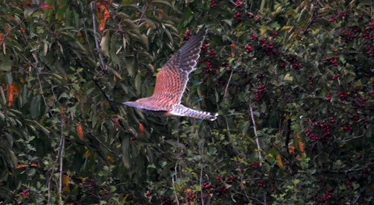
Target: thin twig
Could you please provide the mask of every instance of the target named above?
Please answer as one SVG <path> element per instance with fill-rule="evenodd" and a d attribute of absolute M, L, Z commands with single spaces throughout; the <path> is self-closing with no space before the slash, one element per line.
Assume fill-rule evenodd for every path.
<path fill-rule="evenodd" d="M 257 131 L 256 124 L 254 118 L 252 104 L 252 102 L 250 98 L 249 106 L 251 119 L 252 119 L 254 134 L 255 134 L 257 147 L 258 151 L 258 154 L 260 166 L 262 166 L 262 161 L 261 148 L 258 135 L 257 136 Z"/>
<path fill-rule="evenodd" d="M 175 185 L 174 176 L 172 176 L 172 182 L 174 190 L 174 192 L 177 204 L 180 205 L 176 191 Z"/>
<path fill-rule="evenodd" d="M 4 34 L 2 39 L 1 40 L 0 45 L 4 44 L 6 38 L 10 33 L 11 31 L 17 27 L 22 23 L 23 23 L 24 19 L 23 19 L 13 27 L 9 29 L 7 33 Z M 4 51 L 5 53 L 5 50 Z"/>
<path fill-rule="evenodd" d="M 51 189 L 51 184 L 53 176 L 54 176 L 55 166 L 57 164 L 59 153 L 58 152 L 56 159 L 53 164 L 52 169 L 50 176 L 48 180 L 48 199 L 47 204 L 50 205 L 51 203 L 50 204 Z M 59 152 L 61 150 L 57 151 Z"/>
<path fill-rule="evenodd" d="M 233 73 L 234 69 L 232 69 L 232 70 L 229 77 L 227 84 L 225 88 L 224 97 L 228 96 L 227 95 L 228 89 L 228 87 L 232 78 Z"/>
<path fill-rule="evenodd" d="M 256 142 L 258 151 L 259 163 L 261 167 L 262 165 L 262 161 L 261 148 L 259 138 L 257 134 L 257 130 L 256 125 L 254 118 L 252 104 L 251 98 L 249 104 L 250 113 L 253 125 L 254 133 L 256 137 Z M 266 200 L 267 202 L 266 195 L 266 191 L 264 194 L 264 203 L 262 203 L 266 205 L 267 204 Z"/>
<path fill-rule="evenodd" d="M 319 8 L 319 6 L 317 5 L 313 5 L 312 3 L 312 17 L 307 26 L 304 30 L 303 34 L 305 35 L 308 31 L 311 26 L 315 21 L 317 17 L 317 12 Z"/>
<path fill-rule="evenodd" d="M 233 141 L 232 137 L 231 136 L 230 129 L 226 116 L 225 119 L 227 128 L 227 132 L 229 139 L 231 145 L 236 154 L 241 157 L 244 158 L 245 156 L 244 154 L 240 153 Z"/>
<path fill-rule="evenodd" d="M 204 205 L 203 190 L 203 172 L 204 156 L 204 147 L 205 141 L 204 134 L 201 139 L 199 147 L 200 149 L 201 160 L 200 175 L 199 181 L 200 185 L 201 199 L 201 204 Z M 197 131 L 198 133 L 198 130 Z"/>
<path fill-rule="evenodd" d="M 93 3 L 92 1 L 90 5 L 92 16 L 93 24 L 93 28 L 95 44 L 97 52 L 99 56 L 101 66 L 102 70 L 107 70 L 106 66 L 104 62 L 101 50 L 99 44 L 99 39 L 97 37 L 97 29 L 96 25 L 94 9 L 94 5 L 95 1 L 93 1 Z"/>
<path fill-rule="evenodd" d="M 139 19 L 138 18 L 137 27 L 139 25 L 142 19 L 143 19 L 146 12 L 148 8 L 151 4 L 152 0 L 149 0 L 143 8 L 142 12 L 140 13 L 142 13 Z"/>
<path fill-rule="evenodd" d="M 362 135 L 358 136 L 354 136 L 350 138 L 346 139 L 341 142 L 346 143 L 352 140 L 361 138 L 365 135 Z"/>
<path fill-rule="evenodd" d="M 256 201 L 261 204 L 264 205 L 264 203 L 258 199 L 256 198 L 245 195 L 243 193 L 239 192 L 233 192 L 236 194 L 240 195 L 244 195 L 247 199 L 249 202 L 251 200 Z M 245 194 L 246 192 L 244 188 Z"/>
<path fill-rule="evenodd" d="M 51 196 L 51 184 L 54 174 L 56 165 L 58 162 L 58 161 L 60 158 L 62 150 L 61 148 L 62 146 L 62 141 L 60 137 L 60 141 L 59 143 L 57 155 L 52 167 L 52 170 L 50 176 L 48 180 L 48 199 L 47 204 L 51 204 L 50 200 Z M 64 120 L 64 116 L 62 114 L 61 116 L 61 132 L 61 136 L 64 136 L 63 133 Z"/>
<path fill-rule="evenodd" d="M 61 132 L 60 139 L 59 156 L 60 161 L 59 176 L 59 187 L 58 191 L 59 197 L 59 204 L 63 204 L 62 199 L 62 186 L 63 168 L 63 161 L 64 151 L 65 143 L 64 126 L 64 118 L 62 115 L 61 120 L 61 128 L 60 126 Z"/>
<path fill-rule="evenodd" d="M 50 111 L 50 108 L 47 103 L 45 98 L 44 93 L 42 86 L 42 83 L 41 83 L 39 71 L 37 73 L 37 77 L 39 84 L 39 90 L 41 97 L 42 95 L 43 101 L 49 113 L 52 117 L 53 119 L 54 117 L 53 113 Z"/>
<path fill-rule="evenodd" d="M 112 154 L 115 156 L 116 156 L 117 159 L 120 159 L 120 156 L 119 156 L 106 145 L 100 140 L 90 132 L 86 129 L 85 129 L 89 135 L 90 135 L 94 138 L 104 147 Z M 104 157 L 104 161 L 108 164 L 109 164 L 106 160 Z"/>

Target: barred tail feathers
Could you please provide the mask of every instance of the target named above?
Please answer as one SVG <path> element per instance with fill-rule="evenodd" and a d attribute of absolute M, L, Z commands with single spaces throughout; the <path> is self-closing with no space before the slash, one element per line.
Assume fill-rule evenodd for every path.
<path fill-rule="evenodd" d="M 174 116 L 183 116 L 190 117 L 198 119 L 208 120 L 212 121 L 216 120 L 216 119 L 218 115 L 217 113 L 213 113 L 202 111 L 195 110 L 184 106 L 180 104 L 177 104 L 171 111 L 167 112 L 167 115 Z"/>

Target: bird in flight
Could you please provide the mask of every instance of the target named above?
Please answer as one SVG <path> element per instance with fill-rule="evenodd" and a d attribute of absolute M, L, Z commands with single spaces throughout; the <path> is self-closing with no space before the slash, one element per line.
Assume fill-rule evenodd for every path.
<path fill-rule="evenodd" d="M 133 101 L 124 102 L 123 104 L 139 109 L 145 113 L 158 116 L 181 116 L 190 117 L 198 119 L 209 120 L 214 121 L 219 114 L 200 111 L 186 107 L 181 104 L 181 99 L 186 87 L 186 85 L 189 79 L 189 74 L 194 71 L 200 54 L 201 48 L 207 32 L 205 26 L 201 31 L 187 41 L 184 46 L 179 49 L 168 61 L 157 75 L 156 79 L 156 83 L 153 95 L 150 97 L 143 98 Z"/>

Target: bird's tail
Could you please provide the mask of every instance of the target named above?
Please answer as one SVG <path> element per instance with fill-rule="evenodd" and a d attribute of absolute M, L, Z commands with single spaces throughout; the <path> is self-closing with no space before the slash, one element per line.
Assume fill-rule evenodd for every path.
<path fill-rule="evenodd" d="M 218 115 L 217 113 L 212 113 L 201 111 L 195 110 L 184 106 L 180 104 L 174 107 L 174 109 L 166 113 L 166 115 L 175 116 L 183 116 L 190 117 L 198 119 L 208 120 L 212 121 L 216 120 L 216 119 Z"/>

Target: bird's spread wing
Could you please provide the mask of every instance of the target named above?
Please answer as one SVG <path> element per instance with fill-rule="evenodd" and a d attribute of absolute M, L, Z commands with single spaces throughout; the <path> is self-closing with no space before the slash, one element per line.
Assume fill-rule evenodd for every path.
<path fill-rule="evenodd" d="M 171 59 L 165 64 L 161 70 L 157 75 L 156 80 L 156 84 L 153 96 L 151 97 L 158 99 L 162 99 L 167 101 L 172 104 L 179 104 L 186 87 L 188 80 L 188 76 L 194 69 L 200 56 L 201 48 L 207 31 L 204 27 L 199 33 L 189 39 L 182 48 L 179 49 Z"/>

